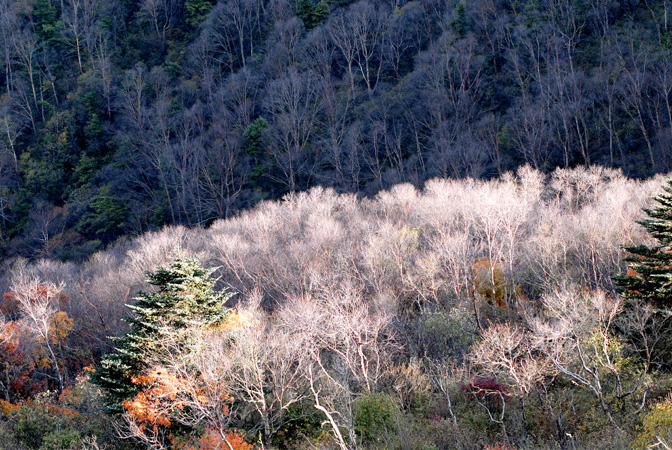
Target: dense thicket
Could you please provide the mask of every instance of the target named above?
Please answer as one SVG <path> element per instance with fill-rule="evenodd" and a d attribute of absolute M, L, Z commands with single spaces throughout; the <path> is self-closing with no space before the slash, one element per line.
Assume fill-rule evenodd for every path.
<path fill-rule="evenodd" d="M 350 1 L 278 0 L 3 0 L 0 4 L 0 44 L 3 68 L 0 79 L 0 231 L 5 254 L 82 258 L 124 234 L 135 234 L 167 224 L 204 225 L 256 203 L 321 184 L 343 192 L 371 194 L 400 182 L 421 183 L 436 176 L 489 178 L 527 163 L 539 170 L 593 164 L 622 168 L 627 175 L 638 177 L 672 169 L 672 62 L 668 1 L 565 0 L 521 1 L 495 0 Z"/>
<path fill-rule="evenodd" d="M 152 425 L 170 423 L 203 433 L 190 438 L 213 443 L 242 436 L 267 448 L 298 449 L 311 445 L 340 450 L 392 448 L 414 450 L 445 449 L 645 449 L 661 440 L 671 443 L 672 405 L 668 396 L 671 381 L 657 350 L 670 341 L 668 319 L 643 302 L 626 306 L 614 290 L 612 276 L 626 273 L 624 245 L 656 243 L 637 222 L 663 183 L 662 176 L 645 182 L 628 180 L 617 171 L 601 169 L 558 169 L 549 176 L 527 167 L 496 180 L 430 180 L 422 192 L 405 183 L 367 200 L 321 188 L 264 203 L 234 218 L 216 221 L 207 230 L 176 226 L 118 243 L 85 262 L 23 261 L 6 266 L 6 293 L 0 305 L 7 321 L 0 330 L 0 356 L 7 364 L 8 378 L 1 377 L 0 438 L 14 449 L 55 448 L 55 438 L 76 448 L 91 449 L 94 435 L 100 448 L 118 448 L 140 441 L 152 448 L 199 448 L 199 444 L 168 438 Z M 80 373 L 115 345 L 106 336 L 126 333 L 125 305 L 137 291 L 151 292 L 144 274 L 173 261 L 176 248 L 198 257 L 205 267 L 217 267 L 218 290 L 228 287 L 240 293 L 227 305 L 236 309 L 219 328 L 186 327 L 179 338 L 194 345 L 182 346 L 167 334 L 146 351 L 137 383 L 148 387 L 127 408 L 121 434 L 137 440 L 117 440 L 108 423 L 86 420 L 87 414 L 97 417 L 101 396 Z M 67 392 L 59 397 L 40 394 L 48 389 Z"/>

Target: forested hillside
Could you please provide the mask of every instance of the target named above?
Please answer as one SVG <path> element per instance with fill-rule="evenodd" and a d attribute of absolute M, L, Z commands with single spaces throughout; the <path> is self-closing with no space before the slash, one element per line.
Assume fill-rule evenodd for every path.
<path fill-rule="evenodd" d="M 83 263 L 42 260 L 6 264 L 0 342 L 3 371 L 0 377 L 0 449 L 17 450 L 179 449 L 184 450 L 316 449 L 333 450 L 565 450 L 643 450 L 672 444 L 671 309 L 668 284 L 663 274 L 659 292 L 647 269 L 658 259 L 669 277 L 670 195 L 650 199 L 663 190 L 663 178 L 635 182 L 610 169 L 558 169 L 549 176 L 525 166 L 516 174 L 489 181 L 430 180 L 422 192 L 405 183 L 367 200 L 321 188 L 264 203 L 234 218 L 215 221 L 207 230 L 173 226 L 116 244 Z M 627 268 L 623 246 L 666 245 L 660 253 L 640 246 Z M 620 275 L 625 295 L 617 295 L 613 277 Z M 647 217 L 641 208 L 647 206 L 653 225 L 635 223 Z"/>
<path fill-rule="evenodd" d="M 527 164 L 541 171 L 593 164 L 621 168 L 627 176 L 642 177 L 672 169 L 672 60 L 668 0 L 565 0 L 423 0 L 419 1 L 279 0 L 4 0 L 0 1 L 0 44 L 3 70 L 0 74 L 0 232 L 3 254 L 81 260 L 123 235 L 134 235 L 172 223 L 200 227 L 262 201 L 318 185 L 368 196 L 403 181 L 418 186 L 436 176 L 489 178 Z"/>
<path fill-rule="evenodd" d="M 657 174 L 672 172 L 672 27 L 667 0 L 399 0 L 0 0 L 0 259 L 0 450 L 612 450 L 672 447 L 672 185 Z"/>

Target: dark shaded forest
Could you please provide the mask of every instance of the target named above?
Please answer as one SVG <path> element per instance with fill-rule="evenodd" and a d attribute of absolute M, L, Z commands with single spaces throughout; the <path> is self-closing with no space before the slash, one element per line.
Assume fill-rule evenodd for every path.
<path fill-rule="evenodd" d="M 338 192 L 370 195 L 404 181 L 419 187 L 431 177 L 495 177 L 526 164 L 541 171 L 595 164 L 622 169 L 627 176 L 642 177 L 672 169 L 672 39 L 668 1 L 550 0 L 396 1 L 300 0 L 3 0 L 0 4 L 0 37 L 4 70 L 0 74 L 0 235 L 3 255 L 81 260 L 119 238 L 170 225 L 207 226 L 217 218 L 226 218 L 264 199 L 274 199 L 318 185 L 333 188 Z"/>

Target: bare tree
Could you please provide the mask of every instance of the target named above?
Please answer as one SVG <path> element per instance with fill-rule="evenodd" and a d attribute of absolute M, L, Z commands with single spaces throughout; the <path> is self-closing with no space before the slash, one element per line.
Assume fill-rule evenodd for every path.
<path fill-rule="evenodd" d="M 246 67 L 248 59 L 253 57 L 263 31 L 264 5 L 261 0 L 235 0 L 230 2 L 218 3 L 210 14 L 210 20 L 207 26 L 207 39 L 212 39 L 215 45 L 213 58 L 230 72 L 241 66 Z"/>
<path fill-rule="evenodd" d="M 11 44 L 18 64 L 23 70 L 23 74 L 27 77 L 28 91 L 17 81 L 14 85 L 14 90 L 10 91 L 10 95 L 14 100 L 24 111 L 24 115 L 30 119 L 32 127 L 35 127 L 34 111 L 39 110 L 38 99 L 38 82 L 39 78 L 38 53 L 40 49 L 40 45 L 37 37 L 28 26 L 24 26 L 12 33 Z M 42 97 L 42 86 L 39 82 L 39 96 Z"/>
<path fill-rule="evenodd" d="M 613 330 L 616 325 L 617 316 L 622 310 L 622 301 L 618 298 L 612 298 L 603 292 L 583 293 L 570 290 L 563 290 L 543 297 L 544 317 L 534 318 L 529 321 L 532 328 L 531 341 L 533 348 L 545 356 L 558 373 L 592 393 L 609 423 L 616 429 L 621 429 L 613 415 L 615 408 L 612 402 L 621 402 L 632 397 L 639 397 L 645 400 L 646 390 L 643 383 L 650 361 L 637 373 L 631 373 L 629 369 L 624 369 L 619 362 L 619 347 L 613 336 Z M 640 317 L 638 324 L 646 324 L 649 320 L 649 318 Z"/>
<path fill-rule="evenodd" d="M 41 201 L 35 201 L 29 215 L 31 223 L 30 235 L 35 239 L 36 243 L 35 253 L 39 254 L 47 251 L 52 238 L 62 232 L 64 226 L 62 209 L 47 202 Z"/>
<path fill-rule="evenodd" d="M 177 13 L 178 3 L 176 0 L 143 0 L 141 6 L 141 10 L 149 20 L 158 38 L 160 38 L 162 43 L 166 41 L 166 32 L 172 27 L 175 14 Z"/>
<path fill-rule="evenodd" d="M 114 76 L 112 58 L 113 54 L 109 41 L 100 35 L 96 40 L 90 53 L 93 68 L 102 88 L 102 95 L 106 104 L 106 112 L 108 119 L 111 118 L 112 112 Z"/>
<path fill-rule="evenodd" d="M 422 8 L 419 4 L 411 2 L 405 5 L 396 13 L 391 15 L 385 32 L 387 38 L 385 44 L 384 58 L 392 68 L 397 79 L 401 80 L 403 70 L 409 70 L 401 65 L 420 48 L 425 37 L 422 27 L 422 21 L 424 12 Z"/>
<path fill-rule="evenodd" d="M 646 110 L 650 100 L 649 95 L 649 69 L 651 62 L 649 53 L 643 43 L 638 43 L 633 36 L 624 44 L 619 56 L 621 65 L 622 81 L 621 85 L 622 91 L 620 97 L 625 111 L 639 129 L 647 147 L 650 162 L 652 167 L 656 167 L 656 161 L 651 133 L 649 129 L 649 118 Z"/>
<path fill-rule="evenodd" d="M 94 33 L 94 28 L 98 23 L 100 11 L 101 7 L 98 0 L 69 0 L 66 4 L 62 14 L 63 21 L 65 25 L 64 34 L 64 41 L 69 45 L 75 49 L 78 65 L 81 73 L 84 73 L 83 64 L 82 52 L 85 46 L 89 49 L 89 54 L 92 41 L 91 37 Z"/>
<path fill-rule="evenodd" d="M 55 377 L 58 382 L 60 392 L 64 391 L 67 374 L 63 355 L 60 359 L 56 354 L 58 350 L 54 345 L 60 346 L 60 340 L 53 337 L 58 334 L 54 330 L 53 318 L 59 308 L 59 301 L 64 285 L 51 282 L 41 282 L 36 279 L 28 279 L 19 271 L 12 282 L 11 289 L 20 307 L 29 328 L 40 340 L 47 350 L 47 357 L 55 372 Z"/>
<path fill-rule="evenodd" d="M 16 31 L 20 29 L 20 25 L 19 18 L 17 13 L 18 5 L 14 2 L 10 0 L 5 0 L 0 3 L 0 40 L 3 50 L 3 63 L 4 67 L 6 88 L 8 92 L 14 89 L 13 83 L 14 75 L 13 67 L 14 61 L 14 51 L 13 42 Z"/>
<path fill-rule="evenodd" d="M 374 392 L 389 350 L 389 339 L 391 315 L 384 307 L 379 309 L 362 301 L 361 293 L 355 285 L 345 284 L 336 292 L 325 291 L 321 300 L 306 298 L 294 298 L 279 314 L 282 326 L 302 336 L 309 358 L 304 374 L 313 398 L 314 407 L 323 413 L 341 449 L 357 448 L 357 437 L 354 426 L 353 402 L 360 395 Z M 341 428 L 348 431 L 349 444 L 342 435 Z"/>
<path fill-rule="evenodd" d="M 26 126 L 28 122 L 26 118 L 16 113 L 13 109 L 13 103 L 11 97 L 4 95 L 0 99 L 1 104 L 0 115 L 0 126 L 2 126 L 3 138 L 0 143 L 12 157 L 15 172 L 18 173 L 18 157 L 16 145 L 17 140 L 23 130 Z"/>
<path fill-rule="evenodd" d="M 370 94 L 378 83 L 383 65 L 383 54 L 384 50 L 383 37 L 389 12 L 383 5 L 376 6 L 367 0 L 363 0 L 348 8 L 345 19 L 349 26 L 348 33 L 354 41 L 355 55 L 355 62 Z"/>
<path fill-rule="evenodd" d="M 300 175 L 311 175 L 310 163 L 317 160 L 307 154 L 309 144 L 312 140 L 315 127 L 319 123 L 321 106 L 320 97 L 322 88 L 318 80 L 312 72 L 302 73 L 292 68 L 280 79 L 271 84 L 269 97 L 267 101 L 266 108 L 273 119 L 273 124 L 271 128 L 272 144 L 271 148 L 273 156 L 282 176 L 274 180 L 281 183 L 291 192 L 295 192 L 297 188 L 297 181 Z"/>
<path fill-rule="evenodd" d="M 260 421 L 259 427 L 262 433 L 262 438 L 266 445 L 270 445 L 271 440 L 278 430 L 287 423 L 287 411 L 290 406 L 303 400 L 306 390 L 301 376 L 305 369 L 305 344 L 300 335 L 274 325 L 260 307 L 261 293 L 255 290 L 248 298 L 246 302 L 235 314 L 236 320 L 230 331 L 231 345 L 222 356 L 229 363 L 225 365 L 231 369 L 225 376 L 235 397 L 250 406 L 255 419 Z M 237 411 L 240 415 L 246 411 Z"/>

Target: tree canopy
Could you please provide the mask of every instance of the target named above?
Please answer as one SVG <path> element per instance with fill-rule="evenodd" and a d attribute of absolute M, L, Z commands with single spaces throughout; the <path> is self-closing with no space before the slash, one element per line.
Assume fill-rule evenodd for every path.
<path fill-rule="evenodd" d="M 94 381 L 106 391 L 106 404 L 109 412 L 120 413 L 124 411 L 123 402 L 132 398 L 143 389 L 143 383 L 135 382 L 147 367 L 148 361 L 161 360 L 162 355 L 169 351 L 164 345 L 166 338 L 175 337 L 184 327 L 212 327 L 221 323 L 227 316 L 226 301 L 232 297 L 232 293 L 213 291 L 215 280 L 210 277 L 215 269 L 203 269 L 196 259 L 179 257 L 166 268 L 161 267 L 155 271 L 147 274 L 149 284 L 158 288 L 156 291 L 144 292 L 139 295 L 133 305 L 127 305 L 134 314 L 126 319 L 131 327 L 130 331 L 115 341 L 115 352 L 107 355 L 101 360 L 101 367 L 95 374 Z M 177 335 L 178 346 L 182 342 Z"/>

